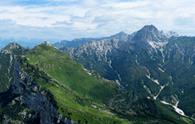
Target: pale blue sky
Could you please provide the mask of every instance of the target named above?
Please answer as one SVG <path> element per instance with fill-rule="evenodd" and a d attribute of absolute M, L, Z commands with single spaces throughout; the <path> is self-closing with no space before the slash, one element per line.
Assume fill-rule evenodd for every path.
<path fill-rule="evenodd" d="M 195 35 L 195 0 L 0 0 L 0 39 L 34 39 L 53 40 L 70 39 L 82 37 L 98 37 L 110 35 L 122 31 L 129 33 L 134 32 L 143 26 L 149 24 L 153 24 L 160 29 L 163 30 L 170 31 L 168 30 L 174 31 L 182 35 Z"/>

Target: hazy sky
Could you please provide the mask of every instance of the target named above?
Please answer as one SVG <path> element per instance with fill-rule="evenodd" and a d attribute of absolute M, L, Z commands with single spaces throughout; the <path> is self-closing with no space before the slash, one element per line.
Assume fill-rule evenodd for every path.
<path fill-rule="evenodd" d="M 153 24 L 157 27 L 162 30 L 171 30 L 176 32 L 182 35 L 195 35 L 195 0 L 0 0 L 0 38 L 12 38 L 19 39 L 23 38 L 36 39 L 45 39 L 49 40 L 56 39 L 70 39 L 82 37 L 97 37 L 109 35 L 116 33 L 120 31 L 124 31 L 130 33 L 137 30 L 143 26 L 149 24 Z"/>

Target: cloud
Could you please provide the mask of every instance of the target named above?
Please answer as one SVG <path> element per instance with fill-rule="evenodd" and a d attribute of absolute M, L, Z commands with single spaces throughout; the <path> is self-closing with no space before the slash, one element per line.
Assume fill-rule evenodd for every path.
<path fill-rule="evenodd" d="M 18 38 L 26 38 L 59 39 L 57 40 L 65 39 L 69 39 L 81 37 L 97 37 L 109 35 L 123 30 L 124 31 L 130 33 L 137 30 L 143 26 L 147 24 L 153 24 L 163 30 L 172 30 L 177 32 L 183 35 L 195 35 L 195 28 L 191 28 L 195 26 L 195 9 L 193 5 L 195 5 L 195 1 L 191 0 L 162 0 L 164 1 L 158 0 L 111 0 L 107 1 L 103 0 L 32 0 L 8 0 L 0 2 L 0 37 L 5 38 L 11 37 Z"/>

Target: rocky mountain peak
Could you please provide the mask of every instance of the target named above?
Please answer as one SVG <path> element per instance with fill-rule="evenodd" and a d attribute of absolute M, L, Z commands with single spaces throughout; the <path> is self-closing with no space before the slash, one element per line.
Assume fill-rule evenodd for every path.
<path fill-rule="evenodd" d="M 135 34 L 131 40 L 140 47 L 147 48 L 157 49 L 162 48 L 167 44 L 169 36 L 168 38 L 163 32 L 158 30 L 154 25 L 147 25 L 145 26 L 139 30 L 140 31 L 135 32 Z"/>
<path fill-rule="evenodd" d="M 141 31 L 150 32 L 158 32 L 158 29 L 153 25 L 145 25 L 141 30 Z"/>
<path fill-rule="evenodd" d="M 6 49 L 16 49 L 20 47 L 21 47 L 18 43 L 14 42 L 12 42 L 8 44 L 5 48 Z"/>
<path fill-rule="evenodd" d="M 20 52 L 24 51 L 24 48 L 17 43 L 13 42 L 10 43 L 1 50 L 1 53 L 10 54 L 17 54 L 18 52 L 22 53 Z"/>
<path fill-rule="evenodd" d="M 166 38 L 164 34 L 163 36 L 163 33 L 158 30 L 154 25 L 147 25 L 143 27 L 143 28 L 136 32 L 136 33 L 133 39 L 135 41 L 149 41 L 160 42 L 165 41 Z"/>

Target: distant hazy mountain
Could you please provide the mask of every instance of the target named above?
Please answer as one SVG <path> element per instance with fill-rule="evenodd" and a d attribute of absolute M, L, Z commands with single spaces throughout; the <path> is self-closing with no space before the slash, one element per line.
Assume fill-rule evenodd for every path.
<path fill-rule="evenodd" d="M 25 47 L 32 48 L 37 45 L 43 42 L 45 40 L 37 39 L 6 39 L 0 38 L 0 49 L 4 47 L 8 44 L 14 42 L 16 42 L 21 45 Z"/>

